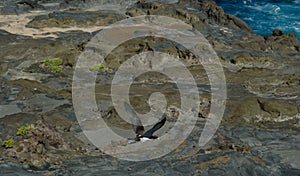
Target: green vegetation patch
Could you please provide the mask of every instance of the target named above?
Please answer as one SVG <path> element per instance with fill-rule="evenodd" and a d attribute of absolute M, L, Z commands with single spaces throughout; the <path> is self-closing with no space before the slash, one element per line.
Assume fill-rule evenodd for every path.
<path fill-rule="evenodd" d="M 62 68 L 63 60 L 59 58 L 55 59 L 47 59 L 44 64 L 45 64 L 45 68 L 46 67 L 53 73 L 60 73 L 62 72 Z"/>
<path fill-rule="evenodd" d="M 51 72 L 56 73 L 61 73 L 62 72 L 62 68 L 58 66 L 51 66 L 50 69 Z"/>
<path fill-rule="evenodd" d="M 90 71 L 104 71 L 108 72 L 110 70 L 102 63 L 91 67 L 90 66 Z"/>
<path fill-rule="evenodd" d="M 18 128 L 17 135 L 27 135 L 31 129 L 31 126 L 20 126 L 22 127 Z"/>
<path fill-rule="evenodd" d="M 45 66 L 59 66 L 63 64 L 63 60 L 59 58 L 57 59 L 51 59 L 53 60 L 47 59 L 45 62 Z"/>
<path fill-rule="evenodd" d="M 4 146 L 2 147 L 8 148 L 12 148 L 14 144 L 14 140 L 12 139 L 7 139 L 9 140 L 4 140 L 2 144 Z"/>

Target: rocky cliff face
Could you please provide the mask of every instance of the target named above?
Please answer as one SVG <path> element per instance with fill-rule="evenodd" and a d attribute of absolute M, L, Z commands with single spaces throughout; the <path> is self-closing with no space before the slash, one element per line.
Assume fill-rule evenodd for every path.
<path fill-rule="evenodd" d="M 145 175 L 239 175 L 295 175 L 300 172 L 299 159 L 300 140 L 299 136 L 300 100 L 300 47 L 296 36 L 292 34 L 285 34 L 275 28 L 272 36 L 259 36 L 253 33 L 250 27 L 243 21 L 226 13 L 214 1 L 204 0 L 199 2 L 187 0 L 171 1 L 126 1 L 125 8 L 111 8 L 116 11 L 103 11 L 103 1 L 92 0 L 74 1 L 13 0 L 0 2 L 0 48 L 0 84 L 0 144 L 9 139 L 14 139 L 14 146 L 0 148 L 0 176 L 14 172 L 21 175 L 45 174 L 64 175 L 95 173 L 123 175 Z M 118 160 L 104 154 L 86 140 L 76 120 L 72 102 L 72 78 L 77 59 L 93 36 L 104 27 L 126 18 L 134 17 L 139 15 L 162 15 L 182 20 L 203 34 L 217 52 L 225 73 L 227 85 L 226 109 L 221 126 L 209 144 L 203 148 L 199 148 L 197 144 L 203 125 L 209 112 L 211 92 L 208 78 L 202 66 L 194 60 L 192 53 L 181 48 L 178 44 L 164 39 L 151 37 L 128 41 L 117 48 L 105 60 L 108 71 L 99 71 L 96 83 L 96 99 L 99 106 L 105 107 L 101 112 L 105 121 L 110 126 L 130 131 L 131 125 L 122 120 L 112 105 L 109 86 L 117 68 L 124 61 L 142 51 L 157 51 L 166 52 L 177 57 L 186 64 L 194 77 L 199 88 L 201 101 L 200 105 L 199 122 L 187 140 L 177 149 L 168 155 L 153 161 L 137 163 Z M 169 79 L 153 73 L 138 78 L 131 89 L 131 100 L 138 112 L 145 113 L 149 111 L 147 101 L 151 92 L 161 91 L 166 94 L 169 105 L 167 112 L 167 123 L 172 124 L 178 119 L 179 95 L 176 87 Z M 22 126 L 33 126 L 26 135 L 17 135 L 17 129 Z M 53 59 L 59 64 L 52 67 L 46 63 Z M 95 124 L 87 123 L 87 127 L 93 128 Z M 143 91 L 138 87 L 143 85 Z"/>

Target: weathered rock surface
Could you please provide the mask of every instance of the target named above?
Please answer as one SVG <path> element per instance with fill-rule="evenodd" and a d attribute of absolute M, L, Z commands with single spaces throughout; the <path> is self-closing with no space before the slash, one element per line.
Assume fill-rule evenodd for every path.
<path fill-rule="evenodd" d="M 105 26 L 110 25 L 116 22 L 124 19 L 125 17 L 123 16 L 111 13 L 97 12 L 87 12 L 83 11 L 81 12 L 71 11 L 69 12 L 54 12 L 44 16 L 38 16 L 36 17 L 31 21 L 27 24 L 27 27 L 37 28 L 54 27 L 66 27 L 75 26 L 79 27 L 98 26 Z"/>
<path fill-rule="evenodd" d="M 99 72 L 96 81 L 96 99 L 104 119 L 110 126 L 124 130 L 130 130 L 131 125 L 122 120 L 112 105 L 109 86 L 118 67 L 130 57 L 144 51 L 159 51 L 169 53 L 179 58 L 182 62 L 187 64 L 197 83 L 201 99 L 199 120 L 191 135 L 183 144 L 169 154 L 156 160 L 143 162 L 130 162 L 119 160 L 103 154 L 87 141 L 78 125 L 72 104 L 72 77 L 77 58 L 97 31 L 90 33 L 79 30 L 66 32 L 57 32 L 57 37 L 38 39 L 27 36 L 15 35 L 0 29 L 0 75 L 0 142 L 12 138 L 16 144 L 11 148 L 0 147 L 0 175 L 84 175 L 88 174 L 119 175 L 296 175 L 300 173 L 299 159 L 300 140 L 299 136 L 300 118 L 300 54 L 297 36 L 274 29 L 272 36 L 259 36 L 253 33 L 250 27 L 238 18 L 225 13 L 215 2 L 206 0 L 200 2 L 185 0 L 171 1 L 139 1 L 135 4 L 128 0 L 126 15 L 130 16 L 147 15 L 164 15 L 183 20 L 201 32 L 209 41 L 217 53 L 223 65 L 226 78 L 228 94 L 225 114 L 221 126 L 210 142 L 204 147 L 198 147 L 198 141 L 210 109 L 210 85 L 205 71 L 190 52 L 183 49 L 173 42 L 152 37 L 131 40 L 118 47 L 105 59 L 109 72 Z M 96 0 L 75 1 L 42 1 L 31 0 L 25 1 L 0 1 L 0 14 L 12 14 L 27 13 L 33 10 L 43 10 L 42 14 L 31 18 L 33 19 L 26 26 L 42 30 L 46 28 L 106 26 L 125 18 L 125 10 L 118 14 L 97 8 L 100 2 Z M 150 73 L 137 78 L 131 88 L 131 102 L 139 113 L 149 112 L 148 99 L 150 94 L 158 91 L 164 93 L 168 101 L 166 129 L 172 128 L 172 124 L 177 120 L 180 103 L 178 88 L 166 77 L 161 78 L 161 75 Z M 55 73 L 45 67 L 44 60 L 59 58 L 63 59 L 62 72 Z M 33 127 L 27 135 L 17 137 L 16 132 L 19 127 L 29 125 Z M 85 126 L 93 128 L 96 124 L 90 123 Z"/>

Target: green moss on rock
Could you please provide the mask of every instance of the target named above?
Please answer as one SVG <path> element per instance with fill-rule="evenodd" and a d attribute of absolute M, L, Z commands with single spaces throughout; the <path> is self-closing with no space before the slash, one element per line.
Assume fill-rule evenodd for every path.
<path fill-rule="evenodd" d="M 2 144 L 4 146 L 2 147 L 8 148 L 12 148 L 14 144 L 14 140 L 12 139 L 7 139 L 9 140 L 4 140 Z"/>
<path fill-rule="evenodd" d="M 31 128 L 31 126 L 22 126 L 18 128 L 17 135 L 27 135 L 29 132 Z"/>

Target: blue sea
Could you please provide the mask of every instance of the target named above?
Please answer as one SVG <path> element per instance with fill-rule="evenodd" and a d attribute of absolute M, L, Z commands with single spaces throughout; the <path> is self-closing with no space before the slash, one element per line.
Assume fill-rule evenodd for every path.
<path fill-rule="evenodd" d="M 242 19 L 249 24 L 255 33 L 262 35 L 271 35 L 273 30 L 273 29 L 277 28 L 281 30 L 285 33 L 293 33 L 297 35 L 300 42 L 300 0 L 259 0 L 261 1 L 255 0 L 215 0 L 217 4 L 223 8 L 225 12 L 233 15 L 238 17 Z"/>

